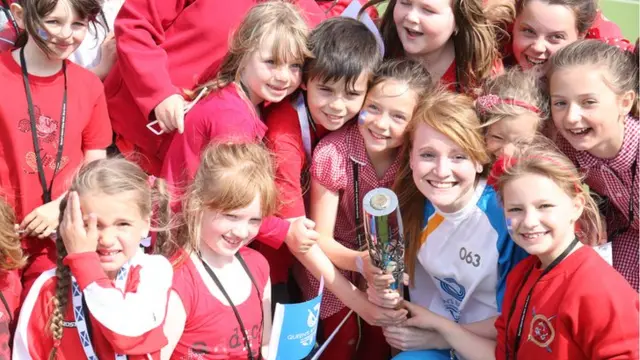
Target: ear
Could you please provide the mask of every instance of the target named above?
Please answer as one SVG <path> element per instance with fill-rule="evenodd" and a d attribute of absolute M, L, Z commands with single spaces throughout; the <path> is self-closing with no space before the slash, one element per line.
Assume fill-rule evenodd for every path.
<path fill-rule="evenodd" d="M 483 165 L 477 162 L 475 164 L 476 168 L 476 172 L 479 174 L 483 172 L 484 168 Z"/>
<path fill-rule="evenodd" d="M 629 90 L 621 95 L 620 97 L 620 101 L 619 105 L 620 109 L 619 108 L 621 117 L 622 116 L 626 116 L 631 110 L 636 99 L 636 95 L 635 91 L 631 90 Z"/>
<path fill-rule="evenodd" d="M 574 197 L 572 201 L 573 209 L 573 213 L 571 217 L 572 220 L 575 224 L 581 216 L 584 210 L 585 204 L 585 198 L 582 194 L 578 194 L 578 195 Z"/>
<path fill-rule="evenodd" d="M 300 85 L 300 88 L 305 91 L 307 91 L 307 84 L 304 82 L 303 81 Z"/>
<path fill-rule="evenodd" d="M 19 28 L 23 30 L 25 29 L 24 10 L 21 5 L 20 5 L 16 3 L 12 3 L 10 6 L 10 10 L 12 15 L 16 22 Z"/>
<path fill-rule="evenodd" d="M 149 235 L 151 226 L 150 219 L 151 218 L 148 218 L 142 221 L 145 221 L 145 226 L 143 227 L 142 238 L 147 238 Z"/>

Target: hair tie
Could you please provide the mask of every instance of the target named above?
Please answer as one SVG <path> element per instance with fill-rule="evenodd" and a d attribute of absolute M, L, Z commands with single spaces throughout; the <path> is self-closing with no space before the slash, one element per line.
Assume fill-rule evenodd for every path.
<path fill-rule="evenodd" d="M 492 110 L 497 106 L 501 104 L 514 105 L 531 111 L 539 115 L 541 112 L 539 108 L 526 102 L 510 98 L 501 98 L 494 94 L 486 94 L 488 95 L 483 95 L 477 98 L 476 103 L 476 107 L 479 113 L 483 115 Z"/>
<path fill-rule="evenodd" d="M 157 178 L 155 176 L 151 175 L 148 178 L 148 184 L 150 188 L 152 188 L 156 185 L 155 184 Z"/>

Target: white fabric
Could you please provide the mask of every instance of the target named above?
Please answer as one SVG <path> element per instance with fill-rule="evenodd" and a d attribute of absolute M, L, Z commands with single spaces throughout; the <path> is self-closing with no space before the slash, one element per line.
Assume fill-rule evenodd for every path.
<path fill-rule="evenodd" d="M 101 45 L 107 34 L 107 26 L 103 25 L 104 20 L 101 14 L 97 19 L 101 24 L 90 25 L 85 38 L 78 48 L 68 59 L 85 68 L 90 69 L 94 68 L 100 63 L 101 55 Z M 102 7 L 106 20 L 106 24 L 111 31 L 113 31 L 115 19 L 125 0 L 105 0 Z"/>

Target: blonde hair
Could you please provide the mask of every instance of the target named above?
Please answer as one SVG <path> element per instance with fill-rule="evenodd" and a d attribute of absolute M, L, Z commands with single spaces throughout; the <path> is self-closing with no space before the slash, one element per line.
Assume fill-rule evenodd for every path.
<path fill-rule="evenodd" d="M 413 179 L 410 163 L 410 154 L 413 148 L 415 132 L 420 125 L 427 125 L 450 138 L 454 142 L 475 162 L 484 166 L 489 163 L 490 159 L 485 147 L 484 138 L 480 128 L 480 122 L 476 113 L 473 100 L 465 95 L 452 93 L 442 89 L 438 89 L 432 92 L 427 92 L 421 99 L 405 131 L 405 139 L 401 154 L 401 164 L 393 187 L 399 198 L 399 202 L 404 224 L 404 236 L 407 242 L 405 256 L 406 270 L 413 282 L 417 253 L 420 246 L 420 237 L 422 230 L 424 208 L 426 200 L 424 196 L 418 189 Z"/>
<path fill-rule="evenodd" d="M 239 81 L 242 70 L 252 53 L 259 50 L 261 45 L 269 40 L 273 41 L 272 53 L 273 59 L 277 65 L 294 61 L 302 64 L 311 54 L 307 47 L 309 31 L 308 27 L 298 8 L 294 5 L 286 1 L 271 0 L 260 3 L 251 8 L 235 32 L 230 42 L 228 50 L 217 73 L 214 78 L 199 85 L 192 91 L 186 93 L 193 99 L 206 87 L 205 96 L 220 89 L 231 83 Z"/>
<path fill-rule="evenodd" d="M 514 9 L 508 9 L 504 11 L 497 9 L 507 3 L 491 6 L 490 13 L 485 11 L 481 0 L 452 0 L 452 8 L 458 31 L 452 35 L 456 58 L 456 72 L 461 89 L 473 90 L 491 76 L 495 61 L 499 59 L 497 34 L 500 27 L 504 25 L 514 13 Z M 381 18 L 380 25 L 380 31 L 384 41 L 386 51 L 385 58 L 395 59 L 405 57 L 405 53 L 402 43 L 399 38 L 393 15 L 397 0 L 390 0 L 386 11 Z M 363 8 L 376 5 L 387 0 L 371 0 L 365 4 Z"/>
<path fill-rule="evenodd" d="M 142 218 L 150 218 L 155 228 L 164 228 L 157 233 L 158 241 L 168 241 L 170 234 L 168 230 L 170 215 L 169 207 L 170 197 L 164 181 L 158 178 L 150 187 L 148 175 L 137 165 L 125 159 L 117 157 L 97 160 L 83 166 L 73 180 L 69 190 L 77 192 L 81 198 L 84 194 L 95 193 L 110 195 L 115 195 L 127 192 L 131 192 Z M 63 263 L 67 253 L 61 234 L 59 232 L 56 240 L 57 258 L 56 276 L 57 280 L 55 296 L 52 300 L 54 306 L 49 322 L 49 329 L 52 334 L 55 344 L 50 353 L 49 360 L 55 359 L 60 341 L 63 334 L 63 318 L 67 304 L 71 282 L 70 268 Z M 61 202 L 60 209 L 61 219 L 65 211 L 67 204 L 66 199 Z M 152 214 L 154 209 L 158 211 L 158 216 L 153 219 Z"/>
<path fill-rule="evenodd" d="M 566 156 L 560 152 L 552 141 L 540 136 L 533 144 L 527 147 L 509 161 L 502 175 L 497 179 L 496 188 L 500 198 L 504 200 L 504 188 L 510 182 L 522 176 L 529 174 L 541 175 L 548 178 L 558 185 L 570 198 L 582 197 L 585 201 L 584 210 L 577 222 L 576 235 L 583 243 L 590 245 L 596 245 L 606 238 L 596 202 L 582 184 L 582 178 L 572 162 Z"/>
<path fill-rule="evenodd" d="M 201 155 L 201 161 L 193 182 L 183 201 L 182 212 L 183 222 L 178 229 L 174 239 L 160 240 L 156 243 L 156 251 L 171 259 L 182 249 L 188 252 L 197 252 L 199 248 L 201 219 L 204 211 L 208 209 L 223 212 L 231 211 L 243 208 L 251 204 L 258 194 L 260 198 L 262 216 L 270 216 L 276 212 L 277 190 L 275 184 L 274 168 L 270 154 L 262 144 L 241 142 L 242 143 L 223 142 L 211 144 Z M 180 256 L 174 261 L 174 265 L 182 261 L 184 257 Z"/>
<path fill-rule="evenodd" d="M 0 197 L 0 255 L 3 259 L 0 263 L 0 270 L 8 271 L 22 268 L 25 265 L 26 259 L 23 254 L 20 239 L 14 228 L 16 221 L 15 213 L 12 208 Z"/>
<path fill-rule="evenodd" d="M 522 71 L 517 68 L 513 68 L 500 75 L 487 81 L 483 86 L 480 98 L 484 96 L 495 96 L 502 100 L 498 103 L 489 107 L 483 106 L 480 102 L 476 102 L 479 116 L 483 127 L 487 127 L 509 117 L 517 117 L 525 114 L 529 114 L 536 117 L 536 129 L 540 130 L 544 122 L 548 117 L 548 102 L 541 89 L 538 77 L 531 71 Z M 506 99 L 530 105 L 540 111 L 537 113 L 531 109 L 511 103 Z"/>
<path fill-rule="evenodd" d="M 639 113 L 638 106 L 639 70 L 638 58 L 636 53 L 623 50 L 613 45 L 607 44 L 599 40 L 589 39 L 591 40 L 579 40 L 568 45 L 557 51 L 550 59 L 550 67 L 547 75 L 550 80 L 559 69 L 577 66 L 592 66 L 599 67 L 605 70 L 603 74 L 605 82 L 612 90 L 615 94 L 620 95 L 628 91 L 633 91 L 635 95 L 632 108 L 630 112 L 634 117 L 638 117 Z"/>

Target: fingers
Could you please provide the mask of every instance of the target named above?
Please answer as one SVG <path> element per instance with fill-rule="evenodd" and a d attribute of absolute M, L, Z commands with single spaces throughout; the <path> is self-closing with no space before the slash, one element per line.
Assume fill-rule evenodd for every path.
<path fill-rule="evenodd" d="M 106 35 L 106 36 L 104 40 L 106 42 L 111 40 L 115 38 L 115 35 L 113 31 L 112 31 L 110 32 Z"/>
<path fill-rule="evenodd" d="M 315 222 L 310 219 L 307 218 L 303 218 L 302 222 L 304 226 L 308 229 L 313 230 L 315 227 Z"/>
<path fill-rule="evenodd" d="M 87 238 L 91 240 L 93 242 L 97 242 L 98 236 L 97 222 L 97 218 L 95 214 L 89 214 L 89 219 L 87 225 Z"/>
<path fill-rule="evenodd" d="M 20 222 L 19 228 L 22 229 L 29 230 L 25 232 L 29 233 L 32 230 L 28 229 L 28 227 L 33 220 L 37 217 L 36 212 L 36 210 L 34 210 L 25 217 L 21 223 Z"/>
<path fill-rule="evenodd" d="M 76 229 L 79 225 L 83 227 L 83 218 L 80 206 L 79 198 L 77 192 L 70 192 L 69 197 L 68 209 L 71 212 L 70 217 L 71 223 Z"/>
<path fill-rule="evenodd" d="M 174 124 L 175 127 L 181 135 L 184 131 L 184 101 L 182 101 L 180 106 L 174 109 L 174 115 L 173 119 L 175 123 Z"/>

